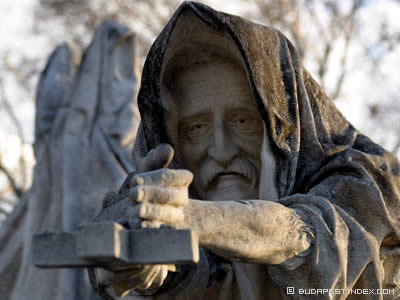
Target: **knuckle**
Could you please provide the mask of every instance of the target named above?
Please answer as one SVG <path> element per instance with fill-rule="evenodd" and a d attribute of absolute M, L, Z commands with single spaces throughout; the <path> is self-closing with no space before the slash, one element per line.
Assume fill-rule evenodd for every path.
<path fill-rule="evenodd" d="M 154 217 L 159 217 L 160 215 L 160 210 L 158 206 L 154 205 L 152 205 L 151 208 L 151 215 Z"/>
<path fill-rule="evenodd" d="M 187 205 L 189 201 L 189 193 L 187 188 L 185 188 L 180 191 L 180 199 L 179 204 L 183 206 Z"/>
<path fill-rule="evenodd" d="M 143 221 L 141 225 L 142 228 L 160 228 L 161 224 L 157 221 L 153 221 L 155 220 L 151 221 Z"/>
<path fill-rule="evenodd" d="M 180 188 L 172 195 L 169 196 L 171 197 L 170 201 L 173 205 L 179 207 L 187 205 L 188 201 L 188 192 L 187 188 Z"/>
<path fill-rule="evenodd" d="M 144 187 L 145 194 L 144 197 L 146 202 L 153 203 L 163 203 L 164 198 L 166 194 L 166 192 L 161 188 L 157 186 L 146 186 L 148 187 Z"/>
<path fill-rule="evenodd" d="M 139 175 L 136 175 L 132 178 L 131 183 L 131 187 L 133 187 L 139 185 L 143 185 L 145 182 L 145 178 L 144 180 L 143 176 L 138 174 Z"/>
<path fill-rule="evenodd" d="M 161 197 L 162 199 L 163 193 L 161 189 L 160 191 L 160 188 L 156 186 L 155 187 L 149 188 L 149 197 L 152 199 L 149 199 L 149 202 L 153 203 L 157 203 L 160 202 Z"/>
<path fill-rule="evenodd" d="M 139 202 L 139 203 L 144 201 L 145 200 L 146 190 L 144 187 L 140 187 L 142 188 L 137 188 L 137 196 L 136 201 Z"/>
<path fill-rule="evenodd" d="M 139 212 L 139 216 L 140 218 L 144 218 L 146 217 L 148 213 L 147 204 L 145 203 L 141 204 L 140 203 Z"/>
<path fill-rule="evenodd" d="M 187 176 L 187 180 L 186 184 L 187 186 L 190 185 L 193 179 L 193 174 L 192 172 L 188 170 L 184 170 L 185 174 L 186 178 Z"/>
<path fill-rule="evenodd" d="M 177 218 L 179 221 L 183 221 L 184 219 L 184 214 L 182 210 L 177 210 L 177 215 L 176 213 L 177 217 Z"/>
<path fill-rule="evenodd" d="M 151 202 L 154 203 L 161 205 L 174 205 L 177 198 L 179 198 L 179 192 L 172 188 L 168 187 L 156 187 L 152 190 L 152 196 L 151 194 L 152 199 Z"/>
<path fill-rule="evenodd" d="M 168 218 L 170 220 L 176 220 L 180 219 L 180 216 L 181 210 L 180 210 L 176 208 L 170 208 L 166 213 L 166 218 Z"/>
<path fill-rule="evenodd" d="M 147 203 L 143 203 L 139 211 L 139 216 L 142 218 L 146 218 L 151 219 L 156 218 L 159 216 L 160 212 L 159 207 L 156 205 L 151 204 Z"/>
<path fill-rule="evenodd" d="M 145 191 L 144 187 L 139 187 L 137 186 L 131 190 L 130 195 L 130 201 L 133 203 L 140 203 L 144 201 Z"/>
<path fill-rule="evenodd" d="M 174 199 L 175 197 L 173 192 L 169 190 L 162 192 L 160 190 L 160 194 L 162 194 L 163 202 L 166 204 L 171 203 Z"/>
<path fill-rule="evenodd" d="M 169 169 L 163 169 L 161 173 L 161 183 L 164 185 L 169 185 L 173 179 L 174 175 L 174 174 L 173 170 Z"/>

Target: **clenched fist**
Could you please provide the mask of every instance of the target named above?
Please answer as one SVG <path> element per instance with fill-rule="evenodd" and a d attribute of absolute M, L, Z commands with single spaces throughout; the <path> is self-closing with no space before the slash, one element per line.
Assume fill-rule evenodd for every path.
<path fill-rule="evenodd" d="M 135 207 L 138 215 L 136 217 L 141 218 L 141 228 L 158 228 L 162 225 L 166 225 L 174 228 L 182 228 L 184 224 L 184 208 L 189 203 L 188 192 L 188 188 L 193 178 L 192 172 L 185 170 L 173 170 L 167 168 L 171 161 L 174 155 L 174 150 L 170 145 L 162 144 L 151 151 L 142 161 L 137 162 L 137 169 L 134 176 L 129 176 L 121 189 L 128 190 L 129 200 L 130 204 Z M 155 290 L 161 287 L 166 278 L 169 271 L 175 271 L 175 265 L 129 265 L 126 270 L 118 271 L 108 271 L 101 269 L 96 269 L 96 277 L 99 283 L 112 287 L 114 295 L 121 297 L 125 295 L 132 289 L 146 290 L 148 289 Z"/>

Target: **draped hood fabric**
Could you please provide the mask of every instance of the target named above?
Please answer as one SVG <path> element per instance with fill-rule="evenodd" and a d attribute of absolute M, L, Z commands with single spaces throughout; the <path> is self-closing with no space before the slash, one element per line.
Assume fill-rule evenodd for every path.
<path fill-rule="evenodd" d="M 348 290 L 337 294 L 300 295 L 299 289 L 397 288 L 400 283 L 398 256 L 400 252 L 400 195 L 400 163 L 395 157 L 355 129 L 342 115 L 316 82 L 304 68 L 291 42 L 279 31 L 251 22 L 239 17 L 216 11 L 200 3 L 184 2 L 177 10 L 152 46 L 144 66 L 138 99 L 141 121 L 134 151 L 135 159 L 140 159 L 160 143 L 172 143 L 166 123 L 169 114 L 162 100 L 162 79 L 169 57 L 179 52 L 179 48 L 189 44 L 203 44 L 212 49 L 228 42 L 227 49 L 233 47 L 246 70 L 258 109 L 264 121 L 276 162 L 275 179 L 279 202 L 296 210 L 315 235 L 305 263 L 294 269 L 285 264 L 261 266 L 278 290 L 280 299 L 384 299 L 380 294 L 350 295 Z M 231 287 L 225 287 L 239 300 L 251 295 L 240 288 L 240 276 L 234 272 Z M 276 293 L 274 298 L 268 298 L 268 284 L 266 282 L 265 292 L 253 299 L 279 299 Z M 294 287 L 295 295 L 286 295 L 286 287 Z M 177 157 L 174 162 L 173 167 L 182 167 Z M 394 299 L 396 295 L 388 294 L 385 299 Z M 207 34 L 213 35 L 213 40 L 207 40 Z M 224 43 L 212 42 L 221 38 Z"/>

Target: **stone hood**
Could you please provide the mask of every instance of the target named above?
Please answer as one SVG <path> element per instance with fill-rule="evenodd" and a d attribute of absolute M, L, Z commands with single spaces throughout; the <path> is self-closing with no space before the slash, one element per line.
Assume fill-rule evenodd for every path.
<path fill-rule="evenodd" d="M 289 40 L 277 30 L 254 23 L 239 17 L 216 11 L 205 5 L 193 2 L 184 2 L 177 10 L 169 22 L 157 38 L 150 50 L 143 69 L 141 86 L 138 96 L 138 105 L 142 119 L 134 152 L 135 158 L 139 159 L 160 143 L 171 143 L 165 123 L 166 113 L 161 96 L 161 82 L 166 61 L 184 45 L 197 43 L 205 44 L 209 47 L 235 48 L 232 55 L 237 55 L 245 67 L 261 115 L 265 123 L 276 160 L 276 182 L 280 199 L 296 194 L 321 196 L 348 212 L 366 227 L 368 231 L 378 234 L 380 240 L 389 236 L 398 242 L 400 206 L 399 202 L 400 174 L 400 167 L 397 159 L 354 128 L 342 115 L 316 82 L 304 68 L 295 49 Z M 380 226 L 375 225 L 378 218 Z M 180 164 L 175 160 L 175 166 Z M 217 42 L 219 38 L 224 42 Z"/>
<path fill-rule="evenodd" d="M 177 10 L 152 46 L 145 62 L 138 99 L 139 110 L 142 118 L 134 151 L 135 158 L 139 159 L 160 143 L 171 143 L 165 122 L 167 114 L 161 94 L 163 72 L 170 57 L 179 52 L 179 47 L 193 43 L 205 44 L 210 49 L 221 47 L 239 58 L 246 70 L 261 115 L 264 121 L 276 162 L 275 177 L 279 202 L 296 210 L 315 233 L 315 239 L 306 266 L 290 271 L 281 266 L 268 266 L 269 273 L 274 281 L 283 289 L 288 286 L 300 288 L 350 288 L 356 285 L 371 288 L 390 286 L 399 269 L 382 270 L 388 266 L 397 265 L 396 258 L 400 251 L 399 227 L 400 205 L 400 165 L 395 156 L 383 149 L 353 127 L 342 115 L 316 82 L 304 68 L 291 42 L 279 31 L 227 14 L 216 11 L 202 4 L 185 1 Z M 173 167 L 179 167 L 179 161 L 175 160 Z M 382 299 L 379 295 L 370 299 Z"/>

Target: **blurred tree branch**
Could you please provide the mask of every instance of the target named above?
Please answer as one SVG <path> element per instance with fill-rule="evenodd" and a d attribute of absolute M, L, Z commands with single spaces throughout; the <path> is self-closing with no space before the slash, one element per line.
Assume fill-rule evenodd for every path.
<path fill-rule="evenodd" d="M 20 173 L 13 172 L 5 166 L 0 155 L 0 170 L 6 177 L 9 182 L 13 192 L 17 198 L 20 198 L 26 185 L 27 181 L 26 174 L 27 170 L 26 163 L 22 150 L 19 159 L 19 167 Z M 2 80 L 0 78 L 0 103 L 5 110 L 7 115 L 16 129 L 20 144 L 21 150 L 25 142 L 22 126 L 7 98 Z M 19 180 L 16 178 L 20 178 Z M 17 182 L 21 182 L 20 184 Z"/>
<path fill-rule="evenodd" d="M 8 215 L 8 211 L 7 211 L 1 207 L 0 208 L 0 215 Z M 0 202 L 4 200 L 2 199 L 0 199 Z"/>
<path fill-rule="evenodd" d="M 38 30 L 47 30 L 46 26 L 55 21 L 62 22 L 65 27 L 69 29 L 67 38 L 72 39 L 80 45 L 84 45 L 87 41 L 89 32 L 93 32 L 98 24 L 104 19 L 109 19 L 141 30 L 135 30 L 138 52 L 143 59 L 147 53 L 154 38 L 169 19 L 172 14 L 182 1 L 176 0 L 160 0 L 156 1 L 140 0 L 133 1 L 113 0 L 108 1 L 104 0 L 90 0 L 86 1 L 74 0 L 70 1 L 60 0 L 39 0 L 39 4 L 35 12 L 36 18 L 41 21 L 38 25 Z"/>
<path fill-rule="evenodd" d="M 13 175 L 3 164 L 0 159 L 0 170 L 7 178 L 10 184 L 11 189 L 12 187 L 12 192 L 19 198 L 22 196 L 23 190 L 17 183 L 17 182 Z"/>
<path fill-rule="evenodd" d="M 341 52 L 341 58 L 339 62 L 340 70 L 338 74 L 333 89 L 327 94 L 334 100 L 338 99 L 341 94 L 344 81 L 347 75 L 348 65 L 348 55 L 351 44 L 357 32 L 357 15 L 363 3 L 361 0 L 355 0 L 349 1 L 351 7 L 348 11 L 341 9 L 336 1 L 326 0 L 322 1 L 312 0 L 297 1 L 293 0 L 253 0 L 259 9 L 261 15 L 265 24 L 275 27 L 288 34 L 290 39 L 294 42 L 295 46 L 299 53 L 300 57 L 304 60 L 306 56 L 315 55 L 317 56 L 311 60 L 318 62 L 317 79 L 324 90 L 325 88 L 330 61 L 334 52 L 340 45 L 341 40 L 344 40 Z M 309 42 L 309 37 L 304 33 L 306 24 L 302 19 L 306 19 L 312 22 L 313 28 L 317 31 L 320 38 L 319 43 L 322 50 L 317 52 L 311 50 L 316 47 L 314 43 Z M 324 19 L 316 12 L 323 10 L 330 16 L 328 20 Z M 329 23 L 324 25 L 323 21 Z"/>

